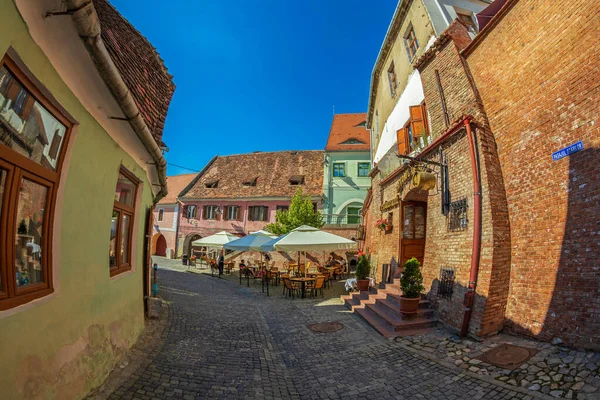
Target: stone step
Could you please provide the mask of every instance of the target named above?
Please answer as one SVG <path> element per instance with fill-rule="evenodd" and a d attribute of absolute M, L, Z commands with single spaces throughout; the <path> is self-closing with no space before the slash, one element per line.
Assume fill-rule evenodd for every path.
<path fill-rule="evenodd" d="M 410 326 L 406 326 L 401 330 L 395 330 L 386 322 L 380 318 L 377 314 L 366 308 L 360 308 L 355 310 L 356 313 L 368 323 L 383 336 L 386 338 L 392 338 L 400 336 L 406 336 L 425 333 L 431 330 L 437 321 L 433 319 L 429 321 L 431 325 L 426 324 L 422 326 L 416 325 Z"/>
<path fill-rule="evenodd" d="M 399 309 L 400 305 L 400 299 L 401 295 L 393 293 L 388 293 L 386 298 L 385 299 L 388 306 L 389 303 L 390 308 L 394 308 Z M 430 303 L 429 301 L 425 299 L 421 299 L 419 303 L 419 309 L 426 309 L 430 308 Z"/>
<path fill-rule="evenodd" d="M 425 328 L 436 325 L 437 321 L 434 317 L 434 310 L 421 310 L 415 314 L 411 315 L 404 315 L 398 312 L 395 312 L 380 304 L 368 304 L 364 308 L 373 313 L 389 325 L 391 330 L 398 331 L 405 329 L 418 329 Z"/>

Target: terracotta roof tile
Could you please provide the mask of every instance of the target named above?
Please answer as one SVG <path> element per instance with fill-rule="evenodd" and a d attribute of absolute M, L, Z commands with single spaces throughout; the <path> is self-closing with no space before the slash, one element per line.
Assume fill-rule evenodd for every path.
<path fill-rule="evenodd" d="M 369 132 L 364 125 L 366 121 L 366 113 L 357 113 L 355 114 L 335 114 L 330 130 L 328 141 L 325 150 L 328 151 L 366 151 L 370 150 L 370 136 Z"/>
<path fill-rule="evenodd" d="M 133 96 L 143 118 L 158 145 L 162 145 L 162 136 L 167 113 L 175 88 L 172 77 L 168 72 L 156 50 L 148 40 L 138 31 L 106 0 L 92 0 L 101 25 L 101 36 L 112 59 Z"/>
<path fill-rule="evenodd" d="M 175 204 L 179 195 L 191 182 L 198 174 L 196 172 L 192 174 L 188 174 L 176 175 L 167 177 L 167 182 L 168 194 L 162 199 L 157 204 Z"/>
<path fill-rule="evenodd" d="M 218 156 L 206 169 L 180 197 L 189 199 L 196 198 L 242 198 L 265 197 L 291 197 L 300 186 L 304 193 L 313 196 L 318 196 L 322 195 L 323 177 L 323 151 L 282 151 L 280 152 L 259 152 L 246 154 L 226 156 Z M 294 176 L 304 176 L 304 185 L 292 185 L 289 180 Z M 244 185 L 243 183 L 256 178 L 255 186 Z M 206 186 L 217 181 L 219 181 L 216 188 Z"/>

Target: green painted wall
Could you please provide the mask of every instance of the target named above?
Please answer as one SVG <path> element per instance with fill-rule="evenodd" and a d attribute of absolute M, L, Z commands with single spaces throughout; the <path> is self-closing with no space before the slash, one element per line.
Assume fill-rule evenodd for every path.
<path fill-rule="evenodd" d="M 346 214 L 346 209 L 345 204 L 352 199 L 360 199 L 361 204 L 364 200 L 368 189 L 371 185 L 371 180 L 368 176 L 364 177 L 358 177 L 358 164 L 361 162 L 370 163 L 370 156 L 369 151 L 356 151 L 352 152 L 326 152 L 328 160 L 324 167 L 324 187 L 325 203 L 323 209 L 323 213 L 328 214 Z M 333 167 L 334 163 L 345 163 L 346 178 L 333 177 Z"/>
<path fill-rule="evenodd" d="M 102 382 L 117 361 L 117 357 L 134 343 L 144 327 L 142 270 L 145 215 L 152 201 L 151 187 L 142 168 L 126 153 L 111 138 L 83 107 L 64 83 L 42 51 L 34 42 L 12 0 L 0 0 L 0 56 L 12 45 L 35 75 L 80 124 L 68 168 L 63 170 L 61 185 L 65 183 L 65 189 L 60 236 L 60 262 L 53 268 L 58 277 L 54 295 L 47 299 L 12 315 L 0 312 L 0 397 L 5 399 L 78 398 Z M 137 244 L 135 271 L 115 279 L 109 279 L 108 256 L 111 215 L 118 170 L 121 163 L 141 179 L 142 203 L 135 222 L 134 240 Z"/>

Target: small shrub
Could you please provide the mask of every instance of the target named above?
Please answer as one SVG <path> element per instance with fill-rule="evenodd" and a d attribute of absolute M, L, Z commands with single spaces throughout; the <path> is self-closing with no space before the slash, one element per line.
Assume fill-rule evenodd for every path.
<path fill-rule="evenodd" d="M 425 289 L 423 285 L 423 278 L 420 269 L 420 264 L 418 260 L 413 257 L 406 262 L 404 266 L 404 271 L 401 278 L 400 284 L 404 297 L 409 298 L 419 298 Z"/>
<path fill-rule="evenodd" d="M 367 280 L 370 272 L 370 263 L 368 258 L 364 253 L 359 255 L 359 260 L 356 269 L 355 276 L 357 280 Z"/>

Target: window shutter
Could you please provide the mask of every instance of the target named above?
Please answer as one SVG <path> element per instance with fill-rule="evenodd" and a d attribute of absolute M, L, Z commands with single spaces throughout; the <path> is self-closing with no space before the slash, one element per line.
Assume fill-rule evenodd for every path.
<path fill-rule="evenodd" d="M 61 142 L 62 137 L 59 135 L 58 130 L 56 130 L 53 137 L 49 151 L 49 157 L 54 160 L 56 160 L 57 159 L 59 146 Z"/>
<path fill-rule="evenodd" d="M 229 212 L 230 206 L 226 206 L 222 209 L 224 210 L 223 215 L 223 220 L 225 221 L 229 220 Z"/>
<path fill-rule="evenodd" d="M 207 218 L 207 206 L 203 206 L 202 212 L 203 216 L 203 219 L 206 220 Z"/>
<path fill-rule="evenodd" d="M 236 216 L 235 220 L 240 221 L 242 221 L 242 214 L 241 207 L 237 206 L 236 209 Z"/>
<path fill-rule="evenodd" d="M 14 102 L 17 98 L 20 92 L 21 88 L 14 78 L 11 77 L 8 83 L 6 91 L 6 97 L 11 100 L 11 102 L 15 103 Z"/>
<path fill-rule="evenodd" d="M 423 111 L 424 111 L 423 107 L 421 105 L 417 106 L 410 106 L 410 111 L 412 131 L 414 137 L 417 138 L 426 135 L 426 131 L 425 120 Z"/>
<path fill-rule="evenodd" d="M 398 130 L 397 131 L 398 154 L 400 155 L 405 155 L 407 151 L 408 145 L 408 128 L 402 128 Z"/>
<path fill-rule="evenodd" d="M 21 116 L 23 120 L 27 121 L 32 110 L 33 105 L 34 103 L 34 99 L 29 93 L 25 94 L 26 98 L 24 101 L 24 104 L 21 110 Z"/>

